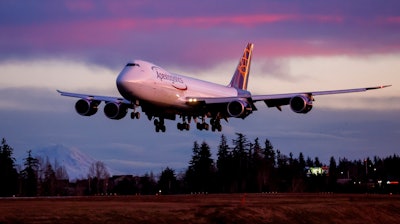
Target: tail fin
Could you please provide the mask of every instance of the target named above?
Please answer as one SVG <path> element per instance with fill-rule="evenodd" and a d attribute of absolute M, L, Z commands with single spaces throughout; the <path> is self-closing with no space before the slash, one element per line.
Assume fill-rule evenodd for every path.
<path fill-rule="evenodd" d="M 250 67 L 252 54 L 253 46 L 255 46 L 251 43 L 248 43 L 240 60 L 233 76 L 231 81 L 228 86 L 233 87 L 238 89 L 247 90 L 248 79 L 250 72 Z"/>

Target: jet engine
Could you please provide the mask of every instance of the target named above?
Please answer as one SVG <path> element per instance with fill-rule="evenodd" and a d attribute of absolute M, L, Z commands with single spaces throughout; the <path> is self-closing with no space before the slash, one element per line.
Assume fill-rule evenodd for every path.
<path fill-rule="evenodd" d="M 247 116 L 247 115 L 251 113 L 252 108 L 247 102 L 240 100 L 236 100 L 228 103 L 227 107 L 227 111 L 230 116 L 235 117 L 239 117 L 243 118 Z"/>
<path fill-rule="evenodd" d="M 127 113 L 127 106 L 124 104 L 120 104 L 112 102 L 110 102 L 106 104 L 104 108 L 104 112 L 107 117 L 111 119 L 118 120 L 124 118 Z"/>
<path fill-rule="evenodd" d="M 303 113 L 303 114 L 307 113 L 311 110 L 313 106 L 312 103 L 313 99 L 311 95 L 299 95 L 292 98 L 291 98 L 290 102 L 290 106 L 293 111 L 297 113 Z"/>
<path fill-rule="evenodd" d="M 84 99 L 81 99 L 77 101 L 75 105 L 75 110 L 76 108 L 77 113 L 83 116 L 90 116 L 95 114 L 98 110 L 98 106 L 100 103 L 100 101 L 92 101 Z"/>

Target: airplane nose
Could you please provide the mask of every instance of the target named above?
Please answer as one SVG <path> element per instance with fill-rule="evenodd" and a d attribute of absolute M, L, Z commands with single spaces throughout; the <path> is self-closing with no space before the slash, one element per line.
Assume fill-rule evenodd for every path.
<path fill-rule="evenodd" d="M 127 81 L 126 74 L 123 72 L 121 72 L 118 76 L 116 80 L 116 82 L 117 86 L 121 86 Z"/>
<path fill-rule="evenodd" d="M 124 98 L 128 98 L 128 93 L 129 77 L 129 73 L 125 70 L 123 70 L 118 76 L 116 82 L 117 88 L 120 93 Z"/>

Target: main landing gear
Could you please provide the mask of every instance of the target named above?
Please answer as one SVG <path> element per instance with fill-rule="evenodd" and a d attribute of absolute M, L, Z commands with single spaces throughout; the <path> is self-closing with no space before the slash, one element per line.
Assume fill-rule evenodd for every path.
<path fill-rule="evenodd" d="M 165 124 L 164 123 L 164 119 L 162 118 L 159 119 L 161 120 L 156 119 L 154 120 L 155 130 L 157 132 L 161 132 L 159 131 L 165 132 L 166 130 Z"/>
<path fill-rule="evenodd" d="M 209 124 L 205 122 L 205 117 L 202 117 L 202 121 L 201 122 L 197 122 L 197 121 L 195 118 L 196 124 L 196 128 L 199 130 L 204 130 L 208 131 L 210 127 L 210 125 L 211 123 L 211 129 L 214 133 L 216 131 L 220 132 L 222 131 L 222 127 L 220 121 L 220 119 L 216 118 L 211 119 Z M 187 130 L 187 132 L 190 128 L 190 119 L 188 124 L 186 121 L 186 119 L 184 116 L 182 119 L 182 123 L 177 123 L 177 127 L 179 131 Z"/>
<path fill-rule="evenodd" d="M 209 124 L 205 122 L 201 122 L 203 123 L 197 123 L 196 127 L 197 127 L 198 130 L 207 130 L 208 132 L 209 128 Z"/>
<path fill-rule="evenodd" d="M 190 129 L 190 124 L 189 124 L 185 122 L 183 123 L 177 123 L 177 129 L 181 131 L 185 130 L 189 131 Z"/>
<path fill-rule="evenodd" d="M 198 130 L 207 130 L 208 132 L 209 128 L 209 124 L 205 122 L 205 117 L 202 117 L 202 121 L 201 123 L 197 123 L 196 127 L 197 127 Z"/>
<path fill-rule="evenodd" d="M 220 132 L 222 131 L 222 127 L 220 123 L 220 120 L 218 119 L 211 119 L 210 122 L 211 126 L 211 130 L 214 132 L 216 131 Z M 209 124 L 205 123 L 207 122 L 203 122 L 201 123 L 197 123 L 197 125 L 196 125 L 198 130 L 207 130 L 208 132 L 209 128 Z"/>
<path fill-rule="evenodd" d="M 220 132 L 222 131 L 222 127 L 220 121 L 220 119 L 212 119 L 210 120 L 211 126 L 211 128 L 213 132 L 217 131 Z"/>
<path fill-rule="evenodd" d="M 184 115 L 182 118 L 182 123 L 177 123 L 177 129 L 181 131 L 185 130 L 188 131 L 190 130 L 190 117 L 189 120 L 189 124 L 187 121 L 186 123 L 186 118 Z"/>

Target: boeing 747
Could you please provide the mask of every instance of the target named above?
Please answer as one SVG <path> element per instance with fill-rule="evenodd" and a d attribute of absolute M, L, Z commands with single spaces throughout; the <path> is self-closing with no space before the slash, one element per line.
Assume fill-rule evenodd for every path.
<path fill-rule="evenodd" d="M 136 108 L 141 107 L 142 112 L 146 114 L 149 120 L 154 120 L 155 132 L 166 132 L 164 119 L 175 120 L 179 117 L 183 121 L 176 124 L 179 130 L 189 130 L 193 120 L 198 130 L 207 130 L 218 131 L 222 130 L 221 120 L 228 121 L 229 118 L 239 118 L 244 119 L 257 110 L 255 103 L 262 100 L 268 108 L 275 107 L 280 110 L 282 106 L 289 105 L 294 112 L 304 114 L 310 112 L 313 106 L 314 96 L 357 92 L 385 88 L 391 85 L 339 90 L 262 95 L 252 95 L 247 89 L 253 48 L 253 44 L 249 43 L 246 47 L 230 82 L 227 86 L 209 82 L 168 72 L 162 68 L 146 61 L 136 60 L 129 62 L 117 77 L 116 84 L 118 90 L 122 97 L 113 97 L 57 91 L 63 96 L 79 98 L 75 105 L 76 112 L 83 116 L 90 116 L 96 113 L 101 102 L 105 102 L 104 113 L 108 118 L 116 120 L 123 119 L 131 108 L 131 119 L 140 119 L 140 114 Z"/>

